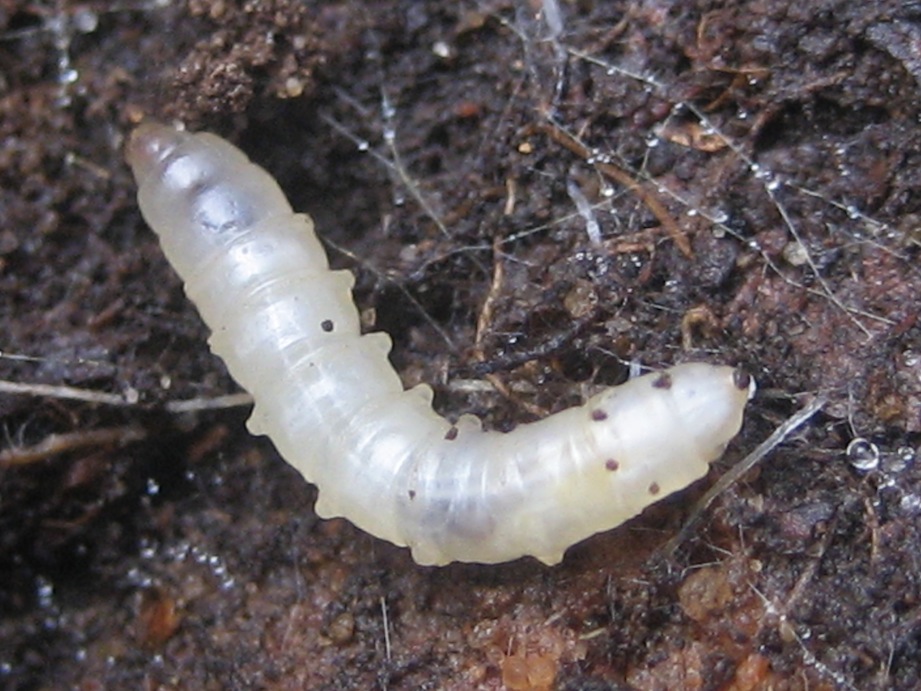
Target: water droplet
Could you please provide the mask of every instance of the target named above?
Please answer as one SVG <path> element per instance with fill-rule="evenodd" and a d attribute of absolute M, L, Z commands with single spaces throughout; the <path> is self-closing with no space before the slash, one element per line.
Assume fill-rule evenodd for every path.
<path fill-rule="evenodd" d="M 863 438 L 855 438 L 847 445 L 846 454 L 848 460 L 855 469 L 862 471 L 869 471 L 875 469 L 879 465 L 880 453 L 878 447 L 871 442 Z"/>
<path fill-rule="evenodd" d="M 58 76 L 58 82 L 62 84 L 73 84 L 78 80 L 79 76 L 78 70 L 71 68 L 62 69 Z"/>
<path fill-rule="evenodd" d="M 900 509 L 907 514 L 911 515 L 915 515 L 921 512 L 921 497 L 915 494 L 907 494 L 900 499 Z"/>
<path fill-rule="evenodd" d="M 86 9 L 82 9 L 75 12 L 73 16 L 73 25 L 80 33 L 89 33 L 95 30 L 98 26 L 98 15 L 93 11 Z"/>
<path fill-rule="evenodd" d="M 52 583 L 43 577 L 40 576 L 36 578 L 36 596 L 40 607 L 45 608 L 52 606 L 54 593 L 54 587 Z"/>
<path fill-rule="evenodd" d="M 908 469 L 914 462 L 915 458 L 915 450 L 909 446 L 904 446 L 897 449 L 895 453 L 889 454 L 883 459 L 885 466 L 885 471 L 893 473 L 901 473 Z"/>

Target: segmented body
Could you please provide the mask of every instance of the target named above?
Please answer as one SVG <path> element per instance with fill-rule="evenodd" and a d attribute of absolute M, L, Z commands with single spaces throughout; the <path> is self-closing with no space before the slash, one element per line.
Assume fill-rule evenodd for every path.
<path fill-rule="evenodd" d="M 369 533 L 410 549 L 419 564 L 443 564 L 453 561 L 495 563 L 531 555 L 549 564 L 558 562 L 569 545 L 621 523 L 650 504 L 701 477 L 739 429 L 751 386 L 748 376 L 723 365 L 685 364 L 603 391 L 583 404 L 506 433 L 484 432 L 478 419 L 465 415 L 454 425 L 431 410 L 432 390 L 424 384 L 405 391 L 387 356 L 392 343 L 385 333 L 360 334 L 359 316 L 351 296 L 352 274 L 330 269 L 309 217 L 294 213 L 276 182 L 229 142 L 208 133 L 190 134 L 157 124 L 144 124 L 134 131 L 127 154 L 139 185 L 139 206 L 212 333 L 210 344 L 235 379 L 254 396 L 255 408 L 247 426 L 255 434 L 268 434 L 284 458 L 320 489 L 316 510 L 321 517 L 343 516 Z"/>

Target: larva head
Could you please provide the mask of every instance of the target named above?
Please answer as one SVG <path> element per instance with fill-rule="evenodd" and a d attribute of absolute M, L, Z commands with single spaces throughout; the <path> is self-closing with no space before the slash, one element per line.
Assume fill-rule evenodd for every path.
<path fill-rule="evenodd" d="M 740 430 L 745 406 L 753 390 L 752 378 L 730 367 L 688 362 L 664 371 L 643 376 L 603 392 L 586 404 L 591 435 L 589 446 L 599 453 L 590 460 L 589 485 L 577 492 L 582 497 L 595 497 L 589 504 L 607 507 L 599 513 L 595 530 L 605 529 L 637 514 L 649 504 L 687 486 L 707 473 L 710 464 L 720 456 L 728 443 Z"/>
<path fill-rule="evenodd" d="M 753 391 L 753 383 L 750 377 L 730 367 L 687 362 L 662 372 L 643 376 L 599 394 L 597 400 L 587 402 L 594 439 L 593 446 L 601 451 L 612 477 L 632 477 L 656 489 L 649 494 L 662 496 L 685 486 L 705 473 L 709 463 L 716 459 L 740 429 L 745 406 Z"/>
<path fill-rule="evenodd" d="M 740 430 L 746 403 L 754 395 L 755 385 L 753 378 L 742 370 L 724 366 L 715 366 L 699 363 L 687 363 L 676 367 L 660 375 L 652 375 L 652 386 L 668 392 L 669 405 L 674 407 L 676 419 L 681 420 L 699 452 L 709 461 L 719 456 L 726 445 Z"/>
<path fill-rule="evenodd" d="M 252 164 L 242 152 L 227 141 L 207 133 L 191 134 L 157 123 L 144 123 L 133 132 L 127 147 L 127 158 L 139 187 L 138 200 L 144 218 L 160 238 L 165 252 L 180 274 L 198 267 L 261 221 L 274 216 L 292 213 L 291 208 L 277 184 L 264 170 Z"/>

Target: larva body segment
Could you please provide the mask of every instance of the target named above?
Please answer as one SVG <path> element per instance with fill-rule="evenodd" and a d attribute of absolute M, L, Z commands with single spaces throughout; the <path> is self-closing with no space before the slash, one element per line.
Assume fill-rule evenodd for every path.
<path fill-rule="evenodd" d="M 367 532 L 410 549 L 417 563 L 442 565 L 454 561 L 496 563 L 531 554 L 549 565 L 560 561 L 568 545 L 620 524 L 653 502 L 701 478 L 739 428 L 751 387 L 748 377 L 724 365 L 684 364 L 604 391 L 583 404 L 506 433 L 483 432 L 479 420 L 465 415 L 455 426 L 434 413 L 428 385 L 405 390 L 387 358 L 391 343 L 387 334 L 360 335 L 359 316 L 351 298 L 352 275 L 330 269 L 309 217 L 294 213 L 275 181 L 231 144 L 209 133 L 190 134 L 157 124 L 144 124 L 133 133 L 127 155 L 138 183 L 140 208 L 211 331 L 210 346 L 257 402 L 248 426 L 254 434 L 268 434 L 284 457 L 320 489 L 316 510 L 321 517 L 343 516 Z"/>

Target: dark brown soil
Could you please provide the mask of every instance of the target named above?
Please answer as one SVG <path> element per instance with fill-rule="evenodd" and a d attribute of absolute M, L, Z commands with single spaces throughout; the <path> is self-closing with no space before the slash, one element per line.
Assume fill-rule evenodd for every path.
<path fill-rule="evenodd" d="M 546 20 L 558 2 L 219 0 L 96 2 L 0 0 L 0 379 L 26 386 L 27 394 L 0 394 L 0 687 L 11 689 L 784 689 L 912 689 L 921 687 L 921 329 L 921 127 L 921 5 L 900 0 L 560 1 L 561 25 Z M 444 415 L 473 412 L 500 430 L 579 402 L 588 392 L 625 380 L 631 360 L 654 368 L 692 359 L 742 364 L 761 385 L 741 434 L 702 485 L 665 500 L 629 524 L 579 544 L 553 569 L 525 559 L 508 565 L 420 568 L 401 550 L 312 512 L 316 492 L 244 426 L 246 407 L 177 414 L 175 401 L 215 398 L 238 390 L 205 344 L 206 332 L 138 213 L 122 150 L 127 133 L 146 116 L 227 135 L 277 176 L 297 207 L 312 213 L 337 265 L 357 272 L 356 298 L 371 328 L 394 334 L 393 361 L 407 384 L 431 382 Z M 715 503 L 671 559 L 660 554 L 701 492 L 818 391 L 828 396 L 826 408 Z M 96 393 L 97 402 L 72 400 L 75 389 Z M 574 188 L 596 207 L 580 213 Z M 602 237 L 591 238 L 591 213 Z"/>

